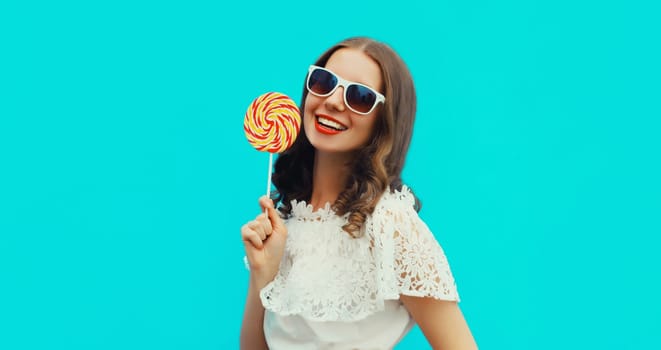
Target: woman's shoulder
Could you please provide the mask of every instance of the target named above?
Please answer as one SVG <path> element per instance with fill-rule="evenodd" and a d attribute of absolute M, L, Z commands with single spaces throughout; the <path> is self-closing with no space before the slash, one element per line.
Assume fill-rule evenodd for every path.
<path fill-rule="evenodd" d="M 366 220 L 366 228 L 369 234 L 373 235 L 377 232 L 386 233 L 384 232 L 398 231 L 402 227 L 406 227 L 417 226 L 421 220 L 418 214 L 418 201 L 412 190 L 405 185 L 398 189 L 388 188 L 386 189 L 377 203 L 372 213 Z"/>
<path fill-rule="evenodd" d="M 407 185 L 403 185 L 398 189 L 389 187 L 384 191 L 375 208 L 383 208 L 396 210 L 397 209 L 414 210 L 416 213 L 419 209 L 419 201 L 411 189 Z"/>

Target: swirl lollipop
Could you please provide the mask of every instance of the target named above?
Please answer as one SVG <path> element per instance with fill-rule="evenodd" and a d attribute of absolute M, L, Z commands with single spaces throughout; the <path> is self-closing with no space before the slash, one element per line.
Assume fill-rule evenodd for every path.
<path fill-rule="evenodd" d="M 294 102 L 287 96 L 283 94 L 275 92 L 270 92 L 262 95 L 255 99 L 250 105 L 245 115 L 244 124 L 244 132 L 250 144 L 259 151 L 270 152 L 267 187 L 267 196 L 270 196 L 271 180 L 273 153 L 281 153 L 287 149 L 292 145 L 296 138 L 300 129 L 301 118 L 298 108 Z"/>

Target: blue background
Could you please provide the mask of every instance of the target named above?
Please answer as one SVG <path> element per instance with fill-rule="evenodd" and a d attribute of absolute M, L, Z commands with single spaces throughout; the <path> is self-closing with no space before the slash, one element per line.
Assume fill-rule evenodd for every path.
<path fill-rule="evenodd" d="M 236 349 L 247 280 L 238 228 L 258 213 L 256 200 L 264 191 L 268 156 L 251 149 L 242 132 L 243 115 L 250 101 L 264 91 L 281 91 L 299 101 L 306 68 L 328 47 L 347 36 L 367 35 L 391 44 L 410 66 L 418 91 L 419 113 L 404 177 L 425 203 L 421 213 L 449 256 L 462 298 L 461 307 L 482 349 L 661 349 L 659 265 L 661 190 L 659 8 L 650 1 L 521 1 L 360 2 L 356 1 L 312 2 L 61 2 L 3 1 L 0 13 L 0 349 Z M 396 349 L 423 349 L 429 347 L 417 328 Z"/>

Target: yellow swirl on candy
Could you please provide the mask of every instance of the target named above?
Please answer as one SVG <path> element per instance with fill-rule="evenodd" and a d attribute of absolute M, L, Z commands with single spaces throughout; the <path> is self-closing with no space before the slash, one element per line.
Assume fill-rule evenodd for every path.
<path fill-rule="evenodd" d="M 247 110 L 244 121 L 244 132 L 250 144 L 258 150 L 273 153 L 281 153 L 290 147 L 297 137 L 300 127 L 301 120 L 298 108 L 294 102 L 287 96 L 283 94 L 275 92 L 270 92 L 260 96 L 253 101 Z"/>

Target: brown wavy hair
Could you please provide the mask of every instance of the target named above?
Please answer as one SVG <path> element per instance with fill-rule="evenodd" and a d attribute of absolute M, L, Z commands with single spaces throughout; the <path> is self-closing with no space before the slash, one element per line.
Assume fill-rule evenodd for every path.
<path fill-rule="evenodd" d="M 412 77 L 406 65 L 397 53 L 386 44 L 364 37 L 356 37 L 344 40 L 324 52 L 314 64 L 324 67 L 333 53 L 342 48 L 350 48 L 362 51 L 376 62 L 381 70 L 385 103 L 378 107 L 377 118 L 371 138 L 367 146 L 357 151 L 349 178 L 344 189 L 332 205 L 332 209 L 339 215 L 349 214 L 348 223 L 342 228 L 355 238 L 360 236 L 362 227 L 368 215 L 372 213 L 379 199 L 389 186 L 392 191 L 401 189 L 403 185 L 401 174 L 411 139 L 416 110 L 416 96 Z M 280 155 L 275 164 L 273 182 L 277 190 L 274 194 L 274 200 L 281 203 L 280 210 L 287 218 L 291 212 L 291 200 L 309 201 L 312 194 L 312 175 L 315 151 L 301 127 L 301 132 L 291 148 Z M 300 109 L 304 112 L 307 90 L 304 85 Z M 421 207 L 416 198 L 416 211 Z"/>

